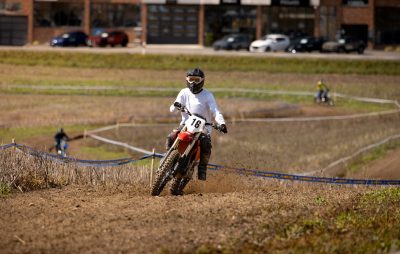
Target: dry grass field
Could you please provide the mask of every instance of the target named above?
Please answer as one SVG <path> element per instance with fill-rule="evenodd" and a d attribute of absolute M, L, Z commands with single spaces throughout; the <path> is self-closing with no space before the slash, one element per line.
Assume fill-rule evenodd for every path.
<path fill-rule="evenodd" d="M 210 171 L 207 182 L 192 181 L 183 196 L 175 197 L 165 192 L 159 197 L 150 197 L 149 192 L 150 167 L 148 161 L 117 167 L 101 168 L 57 163 L 47 159 L 31 157 L 12 148 L 0 153 L 0 253 L 262 253 L 393 253 L 400 250 L 400 193 L 398 188 L 392 187 L 329 185 L 263 179 L 220 171 Z M 163 151 L 165 137 L 178 122 L 179 117 L 168 112 L 168 107 L 183 84 L 182 79 L 184 71 L 137 69 L 102 69 L 14 65 L 2 63 L 0 67 L 0 143 L 10 143 L 11 139 L 46 152 L 52 145 L 52 137 L 58 127 L 63 127 L 71 137 L 81 135 L 84 131 L 115 123 L 165 123 L 168 125 L 145 127 L 124 127 L 100 133 L 99 135 L 150 150 Z M 339 100 L 336 107 L 326 107 L 312 104 L 312 97 L 261 96 L 256 94 L 228 93 L 216 93 L 219 106 L 228 119 L 229 134 L 213 133 L 213 154 L 210 162 L 227 166 L 295 173 L 299 173 L 321 169 L 338 159 L 351 154 L 361 148 L 400 132 L 400 113 L 354 119 L 299 122 L 275 122 L 253 123 L 237 121 L 247 117 L 264 117 L 268 118 L 347 115 L 390 109 L 394 107 Z M 316 80 L 323 77 L 334 91 L 348 95 L 400 100 L 400 76 L 392 75 L 270 73 L 243 71 L 222 72 L 207 71 L 207 86 L 211 88 L 241 88 L 314 92 Z M 400 179 L 399 142 L 392 142 L 366 158 L 361 158 L 319 175 Z M 83 159 L 112 159 L 130 156 L 136 158 L 141 155 L 87 138 L 71 141 L 69 151 L 71 156 Z M 177 90 L 151 93 L 129 92 L 142 87 L 172 88 Z"/>

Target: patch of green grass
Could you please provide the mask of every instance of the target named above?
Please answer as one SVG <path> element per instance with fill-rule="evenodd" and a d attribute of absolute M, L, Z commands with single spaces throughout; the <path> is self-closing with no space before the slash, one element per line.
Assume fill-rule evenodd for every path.
<path fill-rule="evenodd" d="M 18 85 L 41 86 L 49 86 L 48 90 L 56 88 L 58 90 L 57 86 L 61 86 L 78 87 L 82 86 L 93 87 L 107 87 L 107 89 L 115 86 L 128 88 L 133 87 L 175 87 L 178 89 L 182 87 L 181 83 L 171 81 L 149 80 L 135 80 L 135 81 L 120 79 L 117 77 L 109 80 L 97 79 L 96 78 L 90 79 L 76 79 L 72 78 L 68 79 L 62 78 L 54 78 L 50 76 L 46 77 L 31 77 L 27 78 L 13 77 L 7 77 L 0 82 L 6 85 Z"/>
<path fill-rule="evenodd" d="M 399 61 L 345 60 L 319 59 L 301 59 L 254 57 L 232 56 L 210 56 L 188 55 L 147 55 L 120 53 L 118 54 L 107 54 L 60 52 L 37 52 L 15 51 L 0 51 L 0 63 L 20 65 L 41 66 L 51 66 L 85 68 L 142 69 L 169 70 L 185 70 L 193 67 L 193 65 L 200 66 L 206 70 L 233 71 L 250 71 L 274 73 L 315 73 L 366 74 L 400 75 Z"/>
<path fill-rule="evenodd" d="M 129 158 L 130 156 L 127 152 L 117 151 L 111 151 L 105 147 L 104 146 L 100 146 L 92 147 L 87 146 L 83 147 L 80 147 L 78 152 L 82 153 L 84 158 L 91 158 L 95 160 L 114 159 Z"/>
<path fill-rule="evenodd" d="M 11 193 L 12 191 L 11 187 L 7 184 L 2 182 L 0 182 L 0 195 L 7 195 Z"/>
<path fill-rule="evenodd" d="M 385 188 L 372 191 L 367 193 L 363 195 L 360 202 L 362 206 L 367 207 L 368 207 L 368 205 L 372 203 L 373 204 L 387 205 L 388 203 L 392 203 L 395 205 L 399 203 L 400 201 L 400 188 L 396 188 L 392 187 L 394 188 Z"/>
<path fill-rule="evenodd" d="M 100 96 L 119 96 L 142 97 L 159 97 L 175 97 L 179 89 L 175 91 L 139 90 L 129 90 L 121 89 L 123 90 L 115 89 L 103 89 L 93 90 L 81 88 L 82 89 L 64 89 L 62 88 L 58 89 L 54 89 L 50 87 L 47 89 L 33 89 L 29 87 L 15 87 L 13 88 L 0 88 L 0 92 L 4 94 L 26 94 L 49 95 L 77 95 Z"/>
<path fill-rule="evenodd" d="M 322 206 L 326 204 L 327 202 L 325 198 L 321 196 L 319 196 L 315 198 L 314 203 L 319 206 Z"/>
<path fill-rule="evenodd" d="M 336 102 L 335 101 L 335 106 L 336 106 L 352 110 L 360 110 L 366 112 L 374 112 L 397 109 L 397 107 L 393 104 L 385 104 L 368 102 L 364 102 L 351 99 L 348 99 L 338 98 Z"/>
<path fill-rule="evenodd" d="M 51 126 L 46 126 L 44 127 L 28 127 L 6 128 L 0 128 L 0 142 L 4 144 L 11 143 L 12 139 L 16 138 L 15 142 L 18 143 L 22 140 L 38 136 L 45 136 L 47 135 L 52 137 L 57 131 L 57 127 Z M 95 128 L 97 126 L 77 125 L 65 125 L 67 126 L 62 126 L 67 133 L 78 132 L 83 133 L 85 129 Z"/>

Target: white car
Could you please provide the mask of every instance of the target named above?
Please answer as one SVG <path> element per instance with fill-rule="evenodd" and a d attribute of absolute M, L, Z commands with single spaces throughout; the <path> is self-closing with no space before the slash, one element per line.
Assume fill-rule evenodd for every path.
<path fill-rule="evenodd" d="M 288 36 L 280 34 L 269 34 L 271 35 L 266 35 L 260 39 L 252 42 L 249 48 L 251 52 L 259 52 L 278 51 L 283 51 L 287 49 L 290 43 L 290 40 Z"/>

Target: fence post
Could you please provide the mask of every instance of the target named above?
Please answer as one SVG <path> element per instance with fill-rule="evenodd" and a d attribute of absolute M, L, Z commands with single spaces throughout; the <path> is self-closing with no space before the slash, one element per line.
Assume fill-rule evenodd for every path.
<path fill-rule="evenodd" d="M 334 93 L 333 98 L 333 100 L 336 105 L 337 97 L 337 96 L 335 88 L 334 87 L 333 95 Z"/>
<path fill-rule="evenodd" d="M 155 155 L 155 149 L 153 148 L 152 152 L 153 154 L 151 162 L 150 177 L 150 181 L 149 185 L 150 183 L 150 188 L 151 188 L 153 180 L 154 163 Z"/>

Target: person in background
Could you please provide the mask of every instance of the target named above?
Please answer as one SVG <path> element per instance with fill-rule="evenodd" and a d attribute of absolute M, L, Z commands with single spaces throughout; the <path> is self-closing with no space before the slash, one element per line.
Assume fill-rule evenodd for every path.
<path fill-rule="evenodd" d="M 317 88 L 316 101 L 319 102 L 323 102 L 327 101 L 328 97 L 329 89 L 326 84 L 325 84 L 323 79 L 320 79 L 317 84 Z"/>
<path fill-rule="evenodd" d="M 64 132 L 63 128 L 59 128 L 57 131 L 57 132 L 54 137 L 55 143 L 55 147 L 56 151 L 65 150 L 66 150 L 66 147 L 63 148 L 61 147 L 62 141 L 65 141 L 65 144 L 67 144 L 66 142 L 70 140 L 70 139 L 66 133 Z"/>

